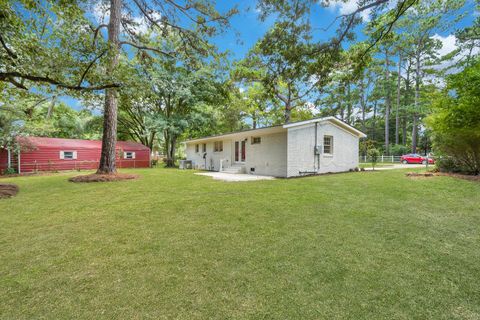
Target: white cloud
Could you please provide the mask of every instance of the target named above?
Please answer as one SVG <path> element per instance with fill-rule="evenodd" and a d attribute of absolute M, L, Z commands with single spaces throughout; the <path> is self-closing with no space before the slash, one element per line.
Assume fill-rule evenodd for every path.
<path fill-rule="evenodd" d="M 109 13 L 109 6 L 106 2 L 102 1 L 97 1 L 93 6 L 92 10 L 92 14 L 95 19 L 98 23 L 104 23 L 108 21 Z"/>
<path fill-rule="evenodd" d="M 347 15 L 352 13 L 358 9 L 359 7 L 357 0 L 348 0 L 344 2 L 345 1 L 339 0 L 334 0 L 329 2 L 329 6 L 327 7 L 342 15 Z M 370 21 L 370 17 L 371 9 L 366 9 L 359 13 L 359 14 L 363 21 L 367 22 Z"/>
<path fill-rule="evenodd" d="M 95 19 L 97 23 L 102 24 L 108 23 L 109 17 L 109 4 L 106 2 L 101 0 L 96 2 L 93 6 L 91 10 L 92 14 Z M 142 15 L 138 15 L 140 16 L 135 16 L 131 19 L 135 25 L 132 29 L 136 32 L 140 34 L 146 33 L 150 27 L 151 24 L 149 20 Z M 155 21 L 160 21 L 161 15 L 158 11 L 154 11 L 148 15 Z M 123 12 L 123 16 L 127 16 L 127 12 Z"/>
<path fill-rule="evenodd" d="M 437 50 L 439 56 L 443 56 L 450 53 L 459 48 L 456 42 L 457 42 L 456 36 L 452 34 L 445 37 L 437 34 L 435 34 L 432 38 L 440 41 L 443 47 Z M 438 67 L 440 69 L 444 69 L 452 66 L 456 64 L 460 61 L 466 58 L 468 54 L 468 50 L 464 50 L 459 52 L 456 56 L 451 59 L 447 61 L 442 62 Z M 475 55 L 480 53 L 480 48 L 477 47 L 472 50 L 471 54 Z M 455 69 L 450 72 L 455 72 L 459 70 Z"/>
<path fill-rule="evenodd" d="M 323 0 L 320 2 L 328 4 L 328 8 L 334 11 L 339 13 L 341 15 L 347 15 L 352 13 L 359 8 L 359 3 L 358 5 L 359 0 L 333 0 L 327 1 Z M 365 23 L 371 21 L 370 16 L 372 12 L 372 8 L 361 11 L 359 15 Z M 395 8 L 398 4 L 398 0 L 389 0 L 385 8 L 380 12 L 386 12 Z"/>
<path fill-rule="evenodd" d="M 465 59 L 468 54 L 468 50 L 464 50 L 459 52 L 453 57 L 434 66 L 435 70 L 446 70 L 446 74 L 456 73 L 460 71 L 460 69 L 457 65 L 461 60 Z M 451 53 L 459 48 L 456 42 L 457 42 L 455 35 L 451 34 L 446 36 L 442 36 L 438 34 L 434 34 L 432 38 L 441 41 L 442 47 L 437 50 L 438 57 L 441 57 Z M 443 77 L 437 77 L 433 75 L 429 75 L 431 76 L 426 76 L 424 80 L 435 84 L 438 86 L 443 87 L 445 83 Z M 474 48 L 471 53 L 475 55 L 480 53 L 480 48 Z"/>
<path fill-rule="evenodd" d="M 456 37 L 452 34 L 445 37 L 444 37 L 440 35 L 436 34 L 431 38 L 438 40 L 442 43 L 442 48 L 437 51 L 440 56 L 443 56 L 457 49 L 456 41 Z"/>

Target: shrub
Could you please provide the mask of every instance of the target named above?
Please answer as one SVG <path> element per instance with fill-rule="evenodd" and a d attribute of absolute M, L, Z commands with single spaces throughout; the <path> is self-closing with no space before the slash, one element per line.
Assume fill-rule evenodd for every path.
<path fill-rule="evenodd" d="M 463 164 L 452 157 L 440 157 L 440 158 L 436 160 L 436 165 L 437 169 L 441 172 L 463 173 L 468 173 L 469 171 L 468 167 L 465 167 Z"/>
<path fill-rule="evenodd" d="M 374 170 L 377 163 L 380 156 L 380 152 L 379 150 L 375 148 L 372 148 L 367 151 L 367 155 L 369 159 L 372 164 L 372 169 Z"/>
<path fill-rule="evenodd" d="M 407 146 L 394 144 L 390 148 L 390 153 L 395 156 L 399 156 L 404 155 L 410 153 L 410 148 L 408 147 Z"/>
<path fill-rule="evenodd" d="M 432 113 L 427 120 L 427 124 L 432 130 L 435 150 L 447 158 L 438 166 L 446 171 L 474 174 L 480 174 L 480 107 L 480 59 L 471 66 L 466 68 L 462 72 L 448 77 L 445 89 L 432 95 Z"/>
<path fill-rule="evenodd" d="M 4 172 L 5 176 L 6 175 L 16 174 L 16 170 L 13 168 L 7 168 Z"/>

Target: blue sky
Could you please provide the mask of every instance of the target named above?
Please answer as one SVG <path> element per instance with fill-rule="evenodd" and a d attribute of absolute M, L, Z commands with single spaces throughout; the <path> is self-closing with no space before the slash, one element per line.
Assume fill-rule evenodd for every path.
<path fill-rule="evenodd" d="M 231 19 L 231 27 L 223 33 L 212 40 L 221 51 L 228 51 L 230 60 L 237 60 L 243 58 L 248 51 L 265 33 L 274 24 L 275 18 L 271 17 L 262 22 L 258 18 L 258 13 L 256 10 L 256 0 L 219 0 L 217 7 L 220 12 L 225 12 L 236 5 L 240 12 Z M 327 31 L 323 30 L 333 22 L 338 15 L 348 13 L 355 9 L 356 5 L 356 0 L 348 0 L 345 2 L 338 2 L 332 1 L 332 6 L 328 8 L 324 8 L 318 5 L 313 9 L 311 16 L 312 26 L 314 29 L 314 39 L 322 41 L 326 41 L 334 35 L 337 25 L 332 25 Z M 436 35 L 442 42 L 444 46 L 442 50 L 443 55 L 455 49 L 455 38 L 451 34 L 454 30 L 447 30 Z M 457 24 L 456 28 L 462 28 L 466 26 L 471 25 L 477 13 L 474 12 L 475 5 L 474 0 L 468 0 L 464 10 L 466 14 L 465 18 Z M 78 109 L 82 108 L 80 101 L 70 97 L 65 96 L 60 99 L 65 102 L 73 108 Z M 358 38 L 362 39 L 361 28 L 360 26 L 357 33 Z"/>
<path fill-rule="evenodd" d="M 213 40 L 220 50 L 228 50 L 231 54 L 231 59 L 241 59 L 248 51 L 265 33 L 275 22 L 275 18 L 271 17 L 263 22 L 258 19 L 258 13 L 256 10 L 256 0 L 246 0 L 242 1 L 234 0 L 220 2 L 217 9 L 224 12 L 236 5 L 240 13 L 231 19 L 231 23 L 232 29 L 217 37 Z M 314 8 L 312 15 L 312 23 L 314 28 L 325 28 L 334 21 L 340 10 L 339 6 L 335 6 L 331 8 L 323 8 L 319 5 Z M 316 34 L 319 40 L 327 40 L 335 33 L 335 24 L 327 31 L 317 30 Z"/>
<path fill-rule="evenodd" d="M 274 18 L 269 18 L 266 22 L 261 22 L 256 11 L 256 0 L 246 0 L 242 1 L 236 0 L 220 1 L 218 7 L 220 11 L 226 11 L 235 5 L 237 6 L 240 12 L 231 21 L 232 29 L 218 37 L 214 41 L 221 50 L 227 50 L 232 53 L 231 58 L 236 59 L 241 59 L 255 43 L 259 39 L 261 38 L 274 22 Z M 312 12 L 311 17 L 312 25 L 315 30 L 315 39 L 326 41 L 333 36 L 336 30 L 337 24 L 332 25 L 328 31 L 321 30 L 331 24 L 340 14 L 349 13 L 356 7 L 356 0 L 347 0 L 345 3 L 332 1 L 332 5 L 327 8 L 317 5 Z M 459 22 L 456 27 L 461 28 L 472 24 L 473 19 L 477 13 L 474 12 L 475 4 L 474 0 L 467 0 L 467 4 L 463 10 L 466 14 L 464 19 Z M 446 37 L 451 34 L 452 30 L 448 30 L 443 32 L 438 32 L 439 36 Z M 359 26 L 357 34 L 358 39 L 362 38 L 361 28 Z M 235 36 L 235 32 L 239 32 L 239 37 Z M 451 45 L 447 42 L 446 45 Z"/>

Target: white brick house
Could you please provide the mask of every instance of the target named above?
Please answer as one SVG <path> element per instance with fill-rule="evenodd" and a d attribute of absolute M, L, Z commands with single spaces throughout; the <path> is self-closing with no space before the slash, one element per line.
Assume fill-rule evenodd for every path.
<path fill-rule="evenodd" d="M 282 177 L 292 177 L 310 174 L 347 171 L 358 166 L 359 146 L 359 138 L 366 137 L 364 133 L 333 117 L 326 117 L 276 126 L 243 131 L 185 141 L 187 160 L 192 160 L 194 168 L 237 173 L 244 173 Z"/>

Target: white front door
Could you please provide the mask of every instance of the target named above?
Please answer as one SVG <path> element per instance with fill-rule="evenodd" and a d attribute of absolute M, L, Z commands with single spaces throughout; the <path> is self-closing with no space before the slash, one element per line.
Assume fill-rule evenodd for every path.
<path fill-rule="evenodd" d="M 246 140 L 241 140 L 239 141 L 235 141 L 234 154 L 234 158 L 236 163 L 241 163 L 245 162 L 246 156 Z"/>

